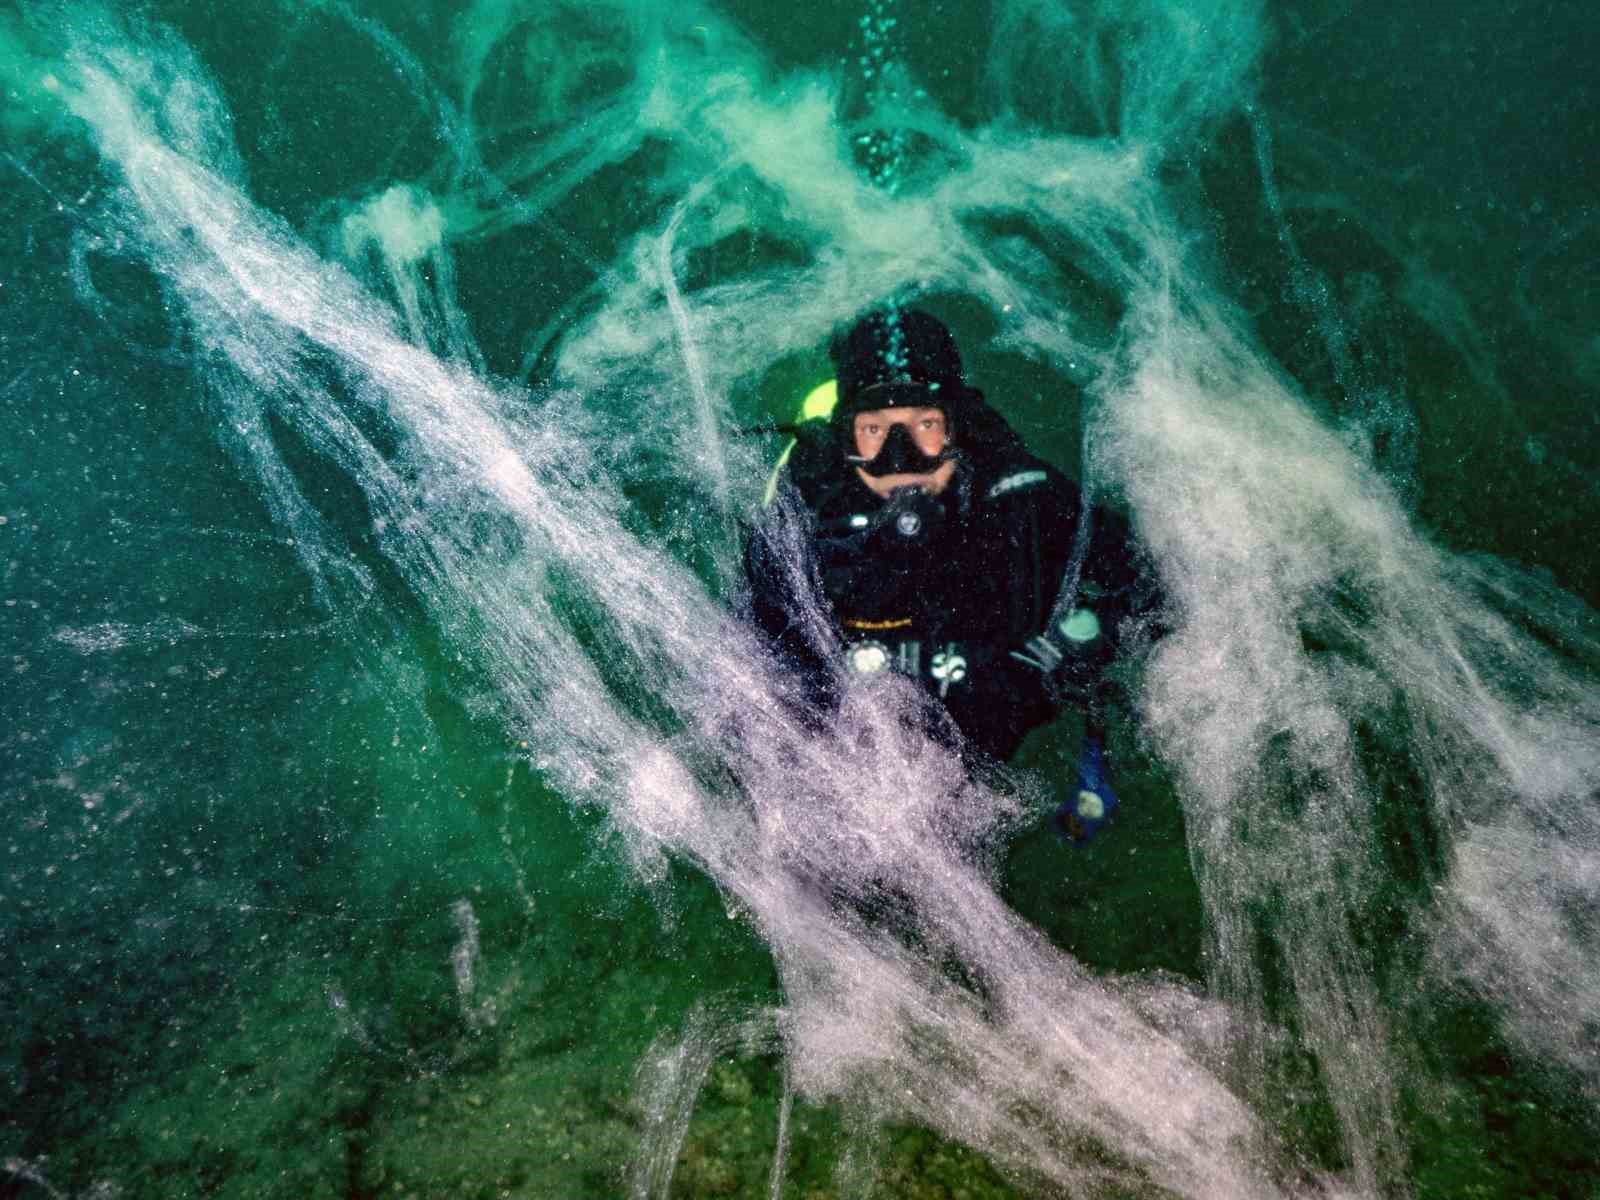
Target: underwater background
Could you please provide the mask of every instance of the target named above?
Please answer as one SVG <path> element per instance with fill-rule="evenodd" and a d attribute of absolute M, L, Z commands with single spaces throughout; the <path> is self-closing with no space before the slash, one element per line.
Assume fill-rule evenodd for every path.
<path fill-rule="evenodd" d="M 21 3 L 0 10 L 0 631 L 0 1015 L 0 1195 L 21 1197 L 1222 1196 L 1594 1197 L 1600 1194 L 1600 280 L 1600 19 L 1592 4 L 1035 0 L 958 3 L 294 2 Z M 885 297 L 924 306 L 951 323 L 976 382 L 1038 452 L 1130 516 L 1164 589 L 1168 632 L 1123 667 L 1128 697 L 1112 728 L 1120 820 L 1086 847 L 1061 844 L 1047 818 L 1070 778 L 1081 723 L 1070 716 L 1033 736 L 1011 768 L 965 786 L 947 754 L 898 733 L 896 694 L 864 696 L 825 732 L 788 717 L 786 677 L 738 618 L 740 544 L 782 440 L 738 431 L 784 419 L 827 374 L 830 332 Z"/>

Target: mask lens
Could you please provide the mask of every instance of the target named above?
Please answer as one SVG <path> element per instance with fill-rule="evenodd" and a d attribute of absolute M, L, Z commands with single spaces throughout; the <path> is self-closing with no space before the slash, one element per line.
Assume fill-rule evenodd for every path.
<path fill-rule="evenodd" d="M 906 423 L 897 421 L 893 423 L 883 444 L 872 459 L 858 463 L 867 474 L 877 477 L 898 474 L 924 474 L 935 470 L 944 459 L 944 454 L 928 455 L 916 443 Z"/>

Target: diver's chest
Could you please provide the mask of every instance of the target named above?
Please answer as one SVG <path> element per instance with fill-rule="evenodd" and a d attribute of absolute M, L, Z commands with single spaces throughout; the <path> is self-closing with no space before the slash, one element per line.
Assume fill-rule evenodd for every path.
<path fill-rule="evenodd" d="M 830 600 L 844 636 L 974 640 L 1005 639 L 1016 605 L 1018 589 L 1027 587 L 1026 568 L 1019 560 L 1015 543 L 998 529 L 988 537 L 968 536 L 929 549 L 926 559 L 909 564 L 858 562 L 845 570 L 832 572 L 826 582 Z"/>

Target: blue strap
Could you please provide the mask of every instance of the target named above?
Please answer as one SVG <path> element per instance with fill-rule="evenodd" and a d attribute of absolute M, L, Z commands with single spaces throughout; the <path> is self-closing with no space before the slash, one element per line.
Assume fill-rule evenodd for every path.
<path fill-rule="evenodd" d="M 1064 838 L 1076 843 L 1088 841 L 1111 819 L 1118 805 L 1118 800 L 1110 786 L 1106 769 L 1104 745 L 1099 735 L 1087 734 L 1080 752 L 1074 789 L 1058 808 L 1054 818 L 1057 829 Z"/>

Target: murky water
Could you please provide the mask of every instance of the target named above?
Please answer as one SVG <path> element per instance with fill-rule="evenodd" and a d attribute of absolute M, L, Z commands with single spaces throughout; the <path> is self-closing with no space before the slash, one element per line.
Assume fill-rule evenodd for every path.
<path fill-rule="evenodd" d="M 3 934 L 5 1194 L 75 1196 L 1592 1195 L 1600 1057 L 1600 663 L 1594 244 L 1596 18 L 1579 5 L 1414 9 L 1226 1 L 919 5 L 883 0 L 820 9 L 478 1 L 476 5 L 24 6 L 0 19 L 6 146 L 0 256 L 5 669 Z M 1071 715 L 1031 739 L 1010 771 L 969 782 L 945 750 L 906 736 L 894 689 L 859 694 L 826 731 L 793 719 L 792 684 L 738 617 L 739 543 L 780 445 L 737 430 L 781 418 L 826 374 L 830 331 L 885 296 L 916 301 L 951 322 L 977 382 L 1037 449 L 1130 515 L 1164 588 L 1168 633 L 1124 669 L 1131 701 L 1114 723 L 1121 820 L 1087 848 L 1060 845 L 1047 826 L 1079 732 Z"/>

